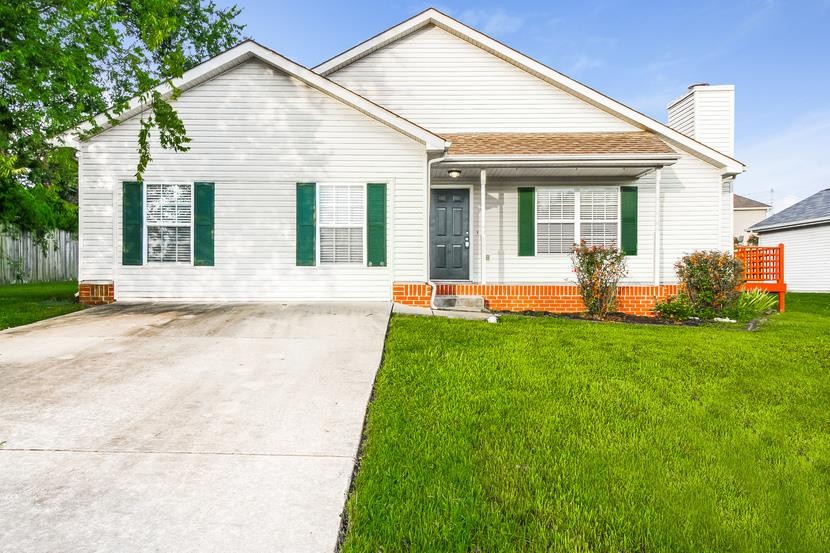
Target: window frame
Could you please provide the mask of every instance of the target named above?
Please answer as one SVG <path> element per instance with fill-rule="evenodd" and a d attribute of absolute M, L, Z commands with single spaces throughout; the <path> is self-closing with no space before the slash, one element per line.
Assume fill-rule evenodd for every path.
<path fill-rule="evenodd" d="M 539 240 L 539 218 L 538 214 L 539 202 L 539 189 L 566 191 L 572 191 L 574 195 L 574 243 L 579 244 L 582 238 L 581 227 L 583 220 L 581 216 L 581 191 L 608 191 L 615 192 L 617 196 L 616 223 L 617 223 L 616 236 L 614 244 L 619 248 L 621 239 L 621 189 L 621 185 L 588 185 L 584 186 L 562 185 L 546 185 L 544 186 L 536 186 L 536 191 L 534 201 L 534 255 L 539 256 L 561 256 L 570 255 L 570 252 L 553 253 L 539 252 L 538 246 Z M 585 219 L 586 222 L 592 222 L 592 219 Z M 601 221 L 607 223 L 607 218 Z"/>
<path fill-rule="evenodd" d="M 316 267 L 346 267 L 363 268 L 368 267 L 367 260 L 367 223 L 366 219 L 367 199 L 367 186 L 368 182 L 374 182 L 378 183 L 386 181 L 346 182 L 341 181 L 339 182 L 316 182 L 315 205 L 316 216 L 315 227 L 316 250 L 315 255 Z M 322 230 L 324 226 L 321 222 L 321 199 L 322 195 L 321 191 L 322 187 L 360 187 L 363 212 L 361 223 L 361 262 L 322 262 Z M 325 225 L 325 228 L 344 228 L 343 226 L 337 225 Z"/>
<path fill-rule="evenodd" d="M 143 250 L 143 265 L 148 266 L 194 266 L 194 236 L 195 182 L 179 182 L 154 182 L 150 183 L 144 182 L 142 188 L 143 215 L 142 228 L 144 245 Z M 147 199 L 147 194 L 149 186 L 174 186 L 190 186 L 190 221 L 187 225 L 180 223 L 156 224 L 148 224 L 147 218 L 149 205 Z M 190 231 L 189 256 L 189 261 L 173 261 L 175 262 L 149 260 L 149 240 L 148 229 L 151 227 L 184 227 L 189 225 Z"/>

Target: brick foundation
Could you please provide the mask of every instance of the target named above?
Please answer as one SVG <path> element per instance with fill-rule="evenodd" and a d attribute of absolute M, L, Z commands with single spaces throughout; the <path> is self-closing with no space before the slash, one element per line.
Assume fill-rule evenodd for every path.
<path fill-rule="evenodd" d="M 437 295 L 467 295 L 484 297 L 486 308 L 498 311 L 545 311 L 557 313 L 573 313 L 585 311 L 577 286 L 573 285 L 492 285 L 470 284 L 446 284 L 438 284 Z M 649 316 L 653 315 L 653 308 L 656 302 L 678 293 L 677 285 L 658 286 L 620 286 L 618 291 L 617 310 L 628 314 Z M 427 283 L 394 283 L 393 288 L 393 301 L 403 304 L 429 308 L 431 289 Z"/>
<path fill-rule="evenodd" d="M 79 299 L 80 303 L 91 306 L 96 305 L 101 305 L 114 303 L 114 284 L 111 282 L 91 282 L 85 281 L 79 283 Z"/>

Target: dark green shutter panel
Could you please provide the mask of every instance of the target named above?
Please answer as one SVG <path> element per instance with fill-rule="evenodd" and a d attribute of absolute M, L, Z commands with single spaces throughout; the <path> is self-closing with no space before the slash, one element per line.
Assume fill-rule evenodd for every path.
<path fill-rule="evenodd" d="M 637 234 L 638 212 L 638 187 L 624 186 L 621 189 L 621 250 L 627 255 L 636 255 L 638 238 Z"/>
<path fill-rule="evenodd" d="M 316 183 L 298 183 L 296 197 L 296 265 L 301 266 L 314 266 L 316 262 L 316 251 L 315 247 L 316 237 Z"/>
<path fill-rule="evenodd" d="M 122 207 L 122 265 L 143 265 L 143 187 L 141 182 L 123 182 Z"/>
<path fill-rule="evenodd" d="M 369 183 L 367 187 L 367 264 L 371 267 L 386 267 L 386 184 L 378 183 Z"/>
<path fill-rule="evenodd" d="M 195 182 L 194 187 L 194 265 L 203 266 L 214 266 L 214 208 L 215 202 L 214 183 L 208 182 Z"/>
<path fill-rule="evenodd" d="M 518 256 L 535 256 L 535 188 L 518 188 L 518 225 L 519 241 Z"/>

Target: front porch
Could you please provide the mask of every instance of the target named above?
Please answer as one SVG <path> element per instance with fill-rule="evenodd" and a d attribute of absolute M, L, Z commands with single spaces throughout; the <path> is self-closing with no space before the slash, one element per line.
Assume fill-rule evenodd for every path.
<path fill-rule="evenodd" d="M 675 163 L 680 155 L 651 134 L 638 133 L 468 134 L 447 136 L 452 143 L 447 156 L 430 160 L 430 180 L 428 204 L 428 282 L 394 284 L 393 300 L 411 305 L 428 306 L 433 296 L 478 296 L 484 298 L 486 307 L 493 310 L 576 312 L 584 310 L 573 276 L 569 254 L 574 244 L 584 239 L 588 244 L 617 245 L 629 255 L 629 275 L 620 291 L 619 310 L 633 314 L 649 314 L 655 302 L 676 291 L 676 286 L 662 282 L 659 199 L 662 169 Z"/>

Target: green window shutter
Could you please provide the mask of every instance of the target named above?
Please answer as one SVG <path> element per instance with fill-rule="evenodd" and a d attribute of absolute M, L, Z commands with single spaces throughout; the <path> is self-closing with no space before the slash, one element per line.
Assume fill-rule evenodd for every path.
<path fill-rule="evenodd" d="M 369 267 L 386 267 L 386 253 L 387 249 L 386 238 L 386 184 L 380 183 L 369 183 L 367 187 L 367 201 L 366 205 L 367 225 L 367 263 Z"/>
<path fill-rule="evenodd" d="M 535 256 L 535 188 L 518 188 L 518 239 L 519 246 L 518 256 Z"/>
<path fill-rule="evenodd" d="M 298 183 L 296 191 L 296 265 L 301 266 L 314 266 L 316 262 L 316 183 Z"/>
<path fill-rule="evenodd" d="M 621 189 L 621 250 L 627 255 L 637 255 L 638 229 L 638 187 L 624 186 Z"/>
<path fill-rule="evenodd" d="M 122 265 L 143 265 L 143 187 L 141 182 L 122 182 Z"/>
<path fill-rule="evenodd" d="M 194 265 L 201 266 L 214 266 L 214 207 L 215 203 L 214 182 L 195 182 L 194 187 Z"/>

